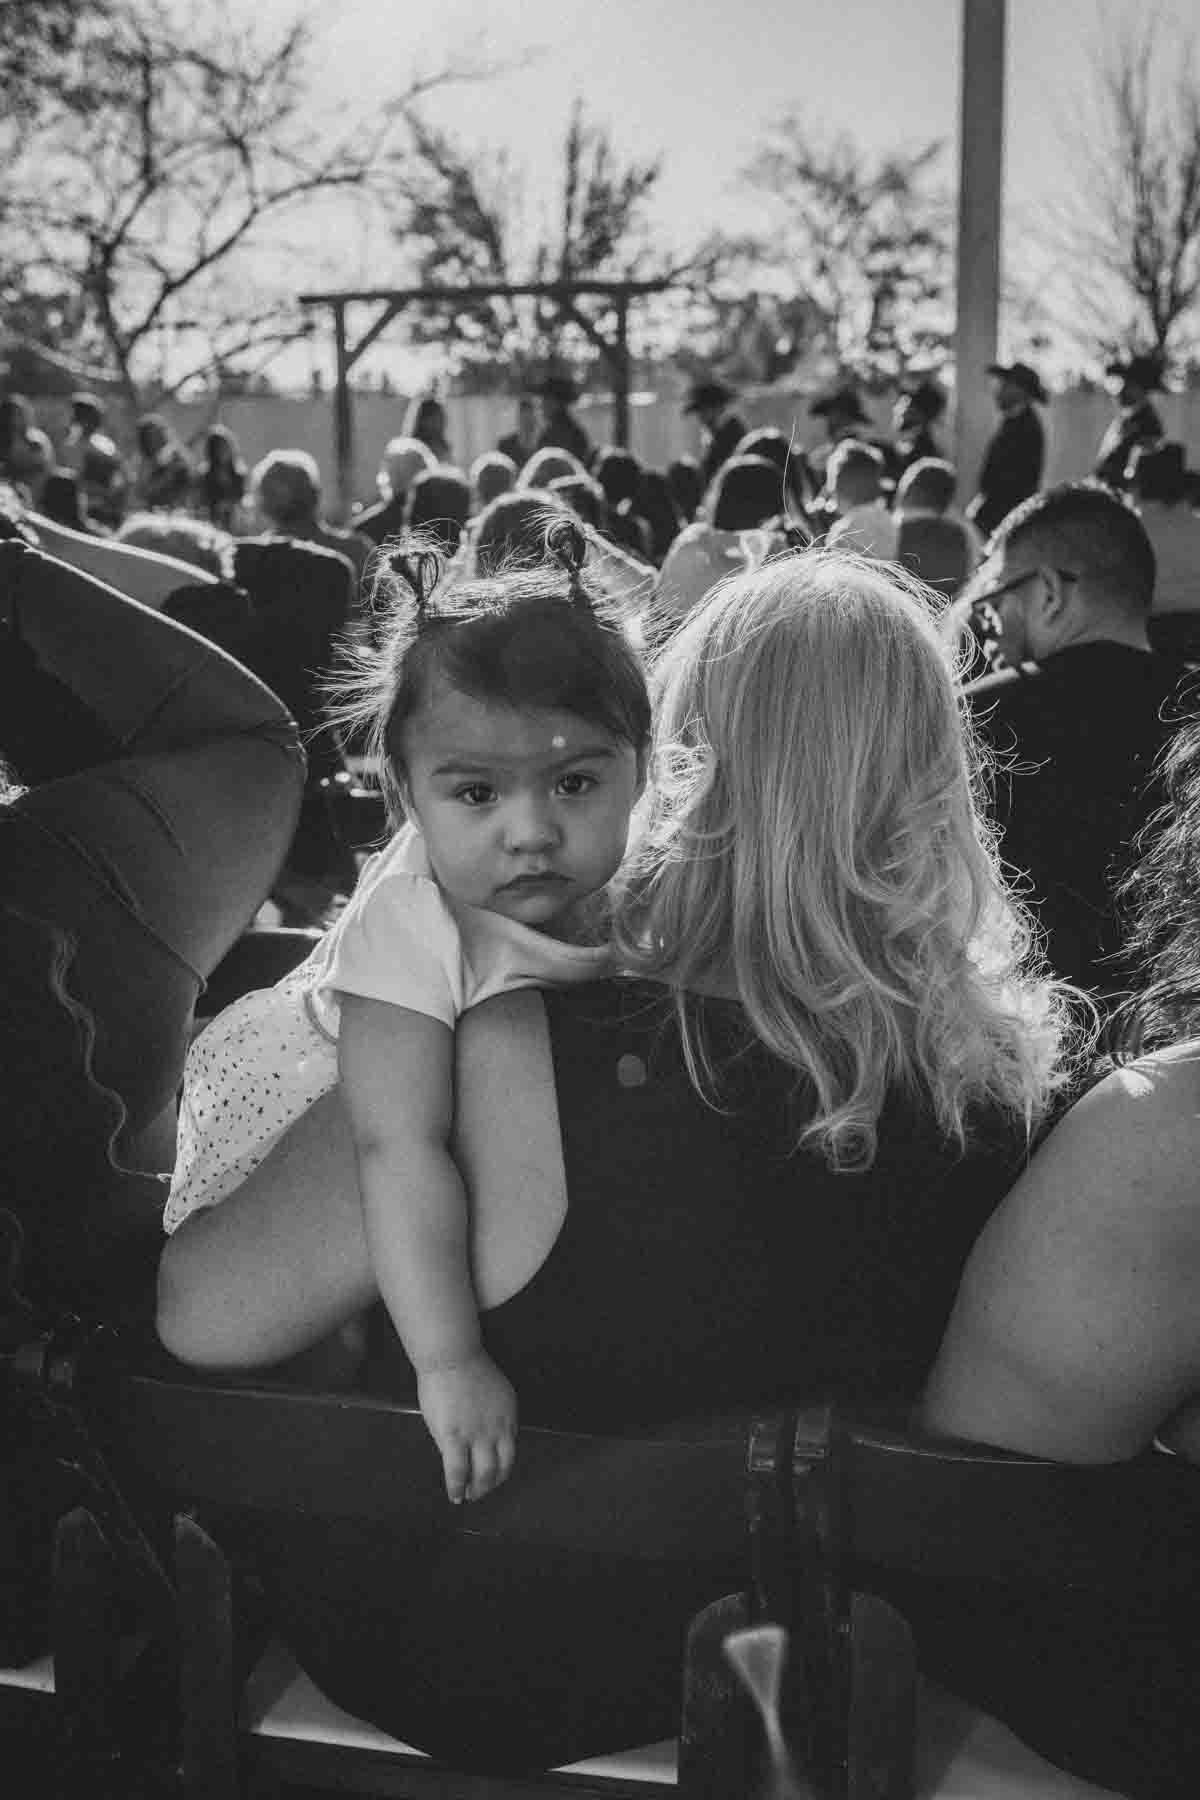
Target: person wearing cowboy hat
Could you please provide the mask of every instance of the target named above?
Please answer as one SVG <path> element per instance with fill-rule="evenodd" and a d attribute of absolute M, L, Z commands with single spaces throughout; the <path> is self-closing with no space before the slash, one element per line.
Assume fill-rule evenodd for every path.
<path fill-rule="evenodd" d="M 1133 354 L 1125 360 L 1114 360 L 1107 365 L 1105 373 L 1117 403 L 1117 412 L 1101 439 L 1093 472 L 1096 478 L 1120 492 L 1128 485 L 1130 459 L 1136 447 L 1163 439 L 1164 429 L 1161 417 L 1149 399 L 1149 393 L 1163 390 L 1161 358 L 1156 354 Z"/>
<path fill-rule="evenodd" d="M 931 458 L 944 461 L 944 452 L 931 427 L 942 415 L 946 406 L 946 396 L 939 384 L 930 377 L 909 376 L 903 381 L 893 408 L 892 421 L 894 437 L 891 447 L 890 472 L 897 481 L 914 463 Z"/>
<path fill-rule="evenodd" d="M 543 421 L 537 444 L 537 449 L 554 448 L 569 451 L 585 468 L 589 468 L 595 454 L 590 438 L 570 409 L 577 399 L 579 390 L 573 379 L 568 374 L 552 371 L 545 376 L 539 388 Z"/>
<path fill-rule="evenodd" d="M 989 364 L 986 372 L 993 378 L 995 403 L 1001 420 L 985 451 L 976 493 L 965 514 L 986 539 L 1014 507 L 1039 490 L 1045 458 L 1045 431 L 1033 406 L 1046 404 L 1049 397 L 1037 373 L 1023 362 Z"/>
<path fill-rule="evenodd" d="M 707 488 L 721 466 L 733 453 L 746 431 L 745 423 L 731 409 L 735 396 L 733 390 L 716 377 L 695 380 L 683 408 L 685 415 L 694 415 L 699 419 L 705 435 L 704 451 L 700 463 L 700 471 L 703 488 Z"/>

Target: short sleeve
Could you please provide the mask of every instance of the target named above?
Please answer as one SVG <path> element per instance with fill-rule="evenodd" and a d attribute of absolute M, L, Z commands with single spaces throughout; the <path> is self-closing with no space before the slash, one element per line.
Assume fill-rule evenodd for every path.
<path fill-rule="evenodd" d="M 323 995 L 333 991 L 389 1002 L 435 1018 L 453 1028 L 464 1006 L 463 962 L 458 929 L 434 882 L 421 876 L 396 871 L 375 882 L 359 901 L 352 901 L 338 927 L 318 986 Z"/>

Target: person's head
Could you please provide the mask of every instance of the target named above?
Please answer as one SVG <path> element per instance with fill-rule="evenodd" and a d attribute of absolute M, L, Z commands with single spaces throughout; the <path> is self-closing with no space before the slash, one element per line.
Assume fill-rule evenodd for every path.
<path fill-rule="evenodd" d="M 1187 491 L 1186 453 L 1182 443 L 1172 440 L 1160 441 L 1135 445 L 1127 468 L 1130 494 L 1138 502 L 1155 502 L 1173 506 L 1184 501 Z"/>
<path fill-rule="evenodd" d="M 734 532 L 754 529 L 781 514 L 785 506 L 782 474 L 774 462 L 759 456 L 735 456 L 721 466 L 714 478 L 704 508 L 709 521 L 716 529 Z"/>
<path fill-rule="evenodd" d="M 521 395 L 517 403 L 517 436 L 525 443 L 532 443 L 537 437 L 539 418 L 537 402 L 532 395 Z"/>
<path fill-rule="evenodd" d="M 445 407 L 435 395 L 416 396 L 411 402 L 404 422 L 404 433 L 438 451 L 445 442 L 447 421 Z"/>
<path fill-rule="evenodd" d="M 610 445 L 598 453 L 592 471 L 603 492 L 608 505 L 615 510 L 624 502 L 637 502 L 643 474 L 643 464 L 630 450 Z"/>
<path fill-rule="evenodd" d="M 813 491 L 813 477 L 808 459 L 801 447 L 793 443 L 788 434 L 778 427 L 762 426 L 748 431 L 736 446 L 734 454 L 738 457 L 754 456 L 763 457 L 775 464 L 785 479 L 784 485 L 794 505 L 803 511 Z"/>
<path fill-rule="evenodd" d="M 235 471 L 243 467 L 237 442 L 230 428 L 217 424 L 210 429 L 205 438 L 204 455 L 206 466 L 214 470 Z"/>
<path fill-rule="evenodd" d="M 810 415 L 823 420 L 828 440 L 836 443 L 849 436 L 860 426 L 869 422 L 856 388 L 852 384 L 844 383 L 819 398 L 809 407 Z"/>
<path fill-rule="evenodd" d="M 165 419 L 160 415 L 152 413 L 139 418 L 136 425 L 136 439 L 139 449 L 145 457 L 154 457 L 167 446 L 170 440 L 170 432 Z"/>
<path fill-rule="evenodd" d="M 208 523 L 182 512 L 143 512 L 130 515 L 121 525 L 116 535 L 118 541 L 134 547 L 150 550 L 194 565 L 224 580 L 232 576 L 234 541 L 231 536 Z"/>
<path fill-rule="evenodd" d="M 399 436 L 389 440 L 384 450 L 376 480 L 378 490 L 383 500 L 398 499 L 402 497 L 417 474 L 436 466 L 437 458 L 427 445 L 412 436 Z"/>
<path fill-rule="evenodd" d="M 1133 508 L 1101 483 L 1088 481 L 1061 484 L 1036 494 L 1009 513 L 989 541 L 985 557 L 965 596 L 993 660 L 1010 667 L 1039 662 L 1060 650 L 1088 641 L 1119 641 L 1147 647 L 1146 628 L 1156 577 L 1155 556 L 1144 526 Z"/>
<path fill-rule="evenodd" d="M 1163 358 L 1155 353 L 1139 353 L 1122 360 L 1116 360 L 1108 364 L 1105 372 L 1108 385 L 1120 408 L 1130 410 L 1143 404 L 1151 392 L 1163 390 Z"/>
<path fill-rule="evenodd" d="M 993 395 L 998 410 L 1005 415 L 1025 411 L 1032 403 L 1045 404 L 1049 397 L 1036 371 L 1029 365 L 1019 361 L 1008 365 L 997 363 L 989 364 L 986 371 L 993 381 Z"/>
<path fill-rule="evenodd" d="M 39 497 L 38 510 L 44 517 L 78 531 L 85 532 L 91 530 L 86 501 L 77 476 L 71 469 L 56 468 L 49 471 L 44 479 Z"/>
<path fill-rule="evenodd" d="M 71 395 L 70 406 L 72 422 L 86 435 L 98 430 L 103 422 L 103 407 L 95 395 L 84 390 Z"/>
<path fill-rule="evenodd" d="M 755 1036 L 796 1069 L 804 1085 L 805 1140 L 848 1167 L 870 1162 L 883 1098 L 898 1090 L 931 1105 L 947 1134 L 961 1141 L 976 1103 L 1037 1117 L 1047 1096 L 1057 1044 L 1054 993 L 1022 978 L 1031 932 L 1009 903 L 974 797 L 981 753 L 964 718 L 955 665 L 918 584 L 872 560 L 834 551 L 800 551 L 723 580 L 695 607 L 661 653 L 654 675 L 655 726 L 648 807 L 618 891 L 614 933 L 621 961 L 674 989 L 693 1076 L 705 1092 L 720 1088 L 689 993 L 714 992 L 739 998 Z"/>
<path fill-rule="evenodd" d="M 915 509 L 943 514 L 953 501 L 956 487 L 956 474 L 953 465 L 944 459 L 930 457 L 919 459 L 905 470 L 898 483 L 895 495 L 896 510 Z"/>
<path fill-rule="evenodd" d="M 34 416 L 32 406 L 24 395 L 17 393 L 10 393 L 0 398 L 0 443 L 8 444 L 20 438 L 24 438 L 33 426 Z"/>
<path fill-rule="evenodd" d="M 505 453 L 498 451 L 482 453 L 472 464 L 470 472 L 470 482 L 476 509 L 484 507 L 492 500 L 514 487 L 518 473 L 515 461 Z"/>
<path fill-rule="evenodd" d="M 547 446 L 534 452 L 519 472 L 516 485 L 519 490 L 546 488 L 552 480 L 565 475 L 575 475 L 586 472 L 578 459 L 568 451 L 557 447 Z"/>
<path fill-rule="evenodd" d="M 846 439 L 841 442 L 830 458 L 827 470 L 827 481 L 839 512 L 844 514 L 856 507 L 870 504 L 882 498 L 885 467 L 883 456 L 875 447 L 855 439 Z"/>
<path fill-rule="evenodd" d="M 271 528 L 285 534 L 293 530 L 310 528 L 316 521 L 321 499 L 320 471 L 316 460 L 306 452 L 296 449 L 271 451 L 256 464 L 251 473 L 249 485 L 251 498 L 265 523 Z"/>
<path fill-rule="evenodd" d="M 567 504 L 548 488 L 518 488 L 499 496 L 476 516 L 470 527 L 470 543 L 475 574 L 482 576 L 492 574 L 517 562 L 537 562 L 543 558 L 548 520 L 568 513 Z"/>
<path fill-rule="evenodd" d="M 695 415 L 707 431 L 712 432 L 720 422 L 735 397 L 732 389 L 724 382 L 715 378 L 706 378 L 693 383 L 683 408 L 685 415 Z"/>
<path fill-rule="evenodd" d="M 391 558 L 384 577 L 392 582 L 391 620 L 382 655 L 359 651 L 359 667 L 369 672 L 352 705 L 336 715 L 367 726 L 368 754 L 377 757 L 393 817 L 408 819 L 422 835 L 434 876 L 452 899 L 551 931 L 611 880 L 625 852 L 631 809 L 641 790 L 650 725 L 649 697 L 639 659 L 617 618 L 591 590 L 584 574 L 587 543 L 577 522 L 560 515 L 543 534 L 542 559 L 478 580 L 439 586 L 440 560 L 416 539 Z"/>
<path fill-rule="evenodd" d="M 556 476 L 549 484 L 548 492 L 569 508 L 586 525 L 598 531 L 603 529 L 607 521 L 607 504 L 603 488 L 588 474 Z"/>
<path fill-rule="evenodd" d="M 667 476 L 660 470 L 648 469 L 644 472 L 637 502 L 638 513 L 650 529 L 652 555 L 656 563 L 661 563 L 684 522 L 678 508 Z"/>
<path fill-rule="evenodd" d="M 451 556 L 458 547 L 470 513 L 471 485 L 460 471 L 445 465 L 421 472 L 414 478 L 407 491 L 404 521 L 406 530 L 431 537 L 444 554 Z"/>
<path fill-rule="evenodd" d="M 893 429 L 901 436 L 913 435 L 931 426 L 945 412 L 946 396 L 940 386 L 930 378 L 909 381 L 898 395 L 893 407 Z"/>

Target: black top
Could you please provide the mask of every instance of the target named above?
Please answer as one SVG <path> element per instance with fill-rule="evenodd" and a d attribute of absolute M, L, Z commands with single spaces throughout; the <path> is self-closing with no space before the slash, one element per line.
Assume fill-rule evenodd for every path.
<path fill-rule="evenodd" d="M 1152 768 L 1175 723 L 1170 702 L 1187 670 L 1178 659 L 1110 642 L 1095 642 L 1063 649 L 1029 673 L 1007 670 L 972 682 L 966 690 L 974 716 L 1003 763 L 996 776 L 993 810 L 1002 835 L 1001 854 L 1031 885 L 1030 900 L 1048 934 L 1047 951 L 1055 973 L 1105 995 L 1121 990 L 1126 976 L 1118 961 L 1109 961 L 1120 943 L 1113 894 L 1115 884 L 1132 859 L 1131 840 L 1164 800 Z"/>
<path fill-rule="evenodd" d="M 1161 417 L 1150 401 L 1145 400 L 1135 408 L 1118 413 L 1106 430 L 1100 444 L 1093 473 L 1097 479 L 1118 490 L 1128 486 L 1126 471 L 1133 450 L 1138 444 L 1155 442 L 1165 435 Z"/>
<path fill-rule="evenodd" d="M 1040 418 L 1030 405 L 1003 417 L 986 450 L 979 478 L 979 491 L 967 514 L 986 537 L 1015 506 L 1038 490 L 1041 480 L 1044 461 L 1044 431 Z"/>
<path fill-rule="evenodd" d="M 403 533 L 406 494 L 399 494 L 378 502 L 354 515 L 350 522 L 353 530 L 368 538 L 376 545 L 380 545 L 388 538 Z"/>
<path fill-rule="evenodd" d="M 741 1054 L 727 1085 L 725 1113 L 706 1106 L 691 1087 L 661 990 L 627 981 L 547 995 L 570 1205 L 558 1242 L 525 1289 L 483 1317 L 486 1344 L 517 1387 L 523 1421 L 594 1431 L 645 1426 L 734 1406 L 832 1393 L 865 1402 L 912 1395 L 931 1364 L 970 1244 L 1024 1161 L 1023 1134 L 992 1124 L 965 1158 L 943 1141 L 922 1109 L 896 1100 L 883 1117 L 875 1167 L 863 1174 L 833 1174 L 817 1154 L 793 1150 L 804 1107 L 789 1072 L 746 1041 L 736 1007 L 709 1007 L 722 1052 Z M 530 1557 L 474 1539 L 399 1545 L 380 1534 L 273 1520 L 261 1551 L 290 1640 L 316 1680 L 341 1704 L 422 1748 L 487 1768 L 548 1765 L 669 1735 L 676 1731 L 682 1634 L 688 1617 L 708 1600 L 745 1584 L 744 1557 L 717 1568 L 638 1567 L 584 1553 Z M 407 1395 L 412 1377 L 391 1328 L 377 1314 L 371 1386 Z"/>

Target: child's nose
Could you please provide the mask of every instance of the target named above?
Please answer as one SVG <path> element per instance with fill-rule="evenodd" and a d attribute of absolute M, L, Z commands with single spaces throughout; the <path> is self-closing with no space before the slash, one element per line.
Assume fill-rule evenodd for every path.
<path fill-rule="evenodd" d="M 550 804 L 534 795 L 515 802 L 510 815 L 508 830 L 508 846 L 514 853 L 527 854 L 546 851 L 557 843 L 560 834 Z"/>

